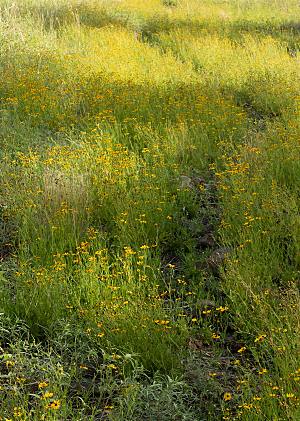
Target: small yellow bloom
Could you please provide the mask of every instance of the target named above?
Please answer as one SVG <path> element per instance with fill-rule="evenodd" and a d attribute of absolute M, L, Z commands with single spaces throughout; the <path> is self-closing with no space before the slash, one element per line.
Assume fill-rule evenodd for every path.
<path fill-rule="evenodd" d="M 224 401 L 228 401 L 232 400 L 232 396 L 231 393 L 227 392 L 225 393 L 224 393 L 223 397 Z"/>
<path fill-rule="evenodd" d="M 263 334 L 255 338 L 254 342 L 257 343 L 257 342 L 261 342 L 265 339 L 267 335 Z"/>
<path fill-rule="evenodd" d="M 155 320 L 155 322 L 154 320 L 155 324 L 162 325 L 167 325 L 171 322 L 168 320 Z"/>
<path fill-rule="evenodd" d="M 108 363 L 107 368 L 115 370 L 119 369 L 118 368 L 115 364 L 109 364 Z"/>
<path fill-rule="evenodd" d="M 283 347 L 279 347 L 278 346 L 277 351 L 282 352 L 284 352 L 286 349 L 284 346 Z"/>
<path fill-rule="evenodd" d="M 88 370 L 88 367 L 82 364 L 78 367 L 83 370 Z"/>
<path fill-rule="evenodd" d="M 241 406 L 245 409 L 249 410 L 253 408 L 253 404 L 249 403 L 251 404 L 244 404 Z"/>
<path fill-rule="evenodd" d="M 111 356 L 112 359 L 117 360 L 122 358 L 121 355 L 119 355 L 115 353 L 114 352 Z"/>
<path fill-rule="evenodd" d="M 48 409 L 52 409 L 57 410 L 60 408 L 61 404 L 59 400 L 54 400 L 48 404 L 47 407 Z"/>
<path fill-rule="evenodd" d="M 263 368 L 261 368 L 258 373 L 259 375 L 263 375 L 263 374 L 267 373 L 267 369 Z"/>
<path fill-rule="evenodd" d="M 20 407 L 14 407 L 14 417 L 21 417 L 22 415 L 22 411 Z"/>
<path fill-rule="evenodd" d="M 51 392 L 46 392 L 42 395 L 42 399 L 52 398 L 54 394 Z"/>
<path fill-rule="evenodd" d="M 221 306 L 217 308 L 216 309 L 216 310 L 221 312 L 222 313 L 228 310 L 229 309 L 226 305 L 225 307 Z"/>
<path fill-rule="evenodd" d="M 293 393 L 287 393 L 286 396 L 288 398 L 294 398 L 295 396 L 295 394 Z"/>
<path fill-rule="evenodd" d="M 43 381 L 45 382 L 41 382 L 38 384 L 38 388 L 41 389 L 42 389 L 48 386 L 49 384 L 50 383 Z"/>
<path fill-rule="evenodd" d="M 209 375 L 209 377 L 216 377 L 217 375 L 218 374 L 214 372 L 210 372 Z"/>
<path fill-rule="evenodd" d="M 247 348 L 244 346 L 242 347 L 236 352 L 241 353 L 242 353 L 246 351 Z"/>
<path fill-rule="evenodd" d="M 210 314 L 211 312 L 211 310 L 204 310 L 203 309 L 202 314 L 207 315 L 205 314 Z"/>

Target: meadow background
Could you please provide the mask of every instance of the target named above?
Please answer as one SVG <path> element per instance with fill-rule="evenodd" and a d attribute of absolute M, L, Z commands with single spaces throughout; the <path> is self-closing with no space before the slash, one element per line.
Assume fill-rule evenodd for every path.
<path fill-rule="evenodd" d="M 300 9 L 299 0 L 85 0 L 0 0 L 0 403 L 0 420 L 113 420 L 117 421 L 300 420 L 299 298 L 300 56 Z"/>

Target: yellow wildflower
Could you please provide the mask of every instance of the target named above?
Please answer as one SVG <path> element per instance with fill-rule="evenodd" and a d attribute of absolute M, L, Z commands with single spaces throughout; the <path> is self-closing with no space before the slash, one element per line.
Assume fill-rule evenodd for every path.
<path fill-rule="evenodd" d="M 48 404 L 47 407 L 48 409 L 52 409 L 57 410 L 60 408 L 61 404 L 59 400 L 54 400 Z"/>
<path fill-rule="evenodd" d="M 202 314 L 206 314 L 204 315 L 209 314 L 211 313 L 211 310 L 204 310 L 203 309 Z"/>
<path fill-rule="evenodd" d="M 22 415 L 22 411 L 20 407 L 14 407 L 14 417 L 21 417 Z"/>
<path fill-rule="evenodd" d="M 108 363 L 107 368 L 115 370 L 119 369 L 118 368 L 115 364 L 109 364 Z"/>
<path fill-rule="evenodd" d="M 155 324 L 163 325 L 167 325 L 171 322 L 168 320 L 155 320 L 155 322 L 154 320 Z"/>
<path fill-rule="evenodd" d="M 216 309 L 216 310 L 221 312 L 222 313 L 228 310 L 229 309 L 226 305 L 225 307 L 221 306 L 217 308 Z"/>
<path fill-rule="evenodd" d="M 51 392 L 45 392 L 42 396 L 41 398 L 44 399 L 52 398 L 54 394 Z"/>
<path fill-rule="evenodd" d="M 295 394 L 293 393 L 287 393 L 286 396 L 288 398 L 294 398 L 295 396 Z"/>
<path fill-rule="evenodd" d="M 261 342 L 265 339 L 267 335 L 263 334 L 255 338 L 254 342 L 257 343 L 257 342 Z"/>
<path fill-rule="evenodd" d="M 88 367 L 82 364 L 80 364 L 79 368 L 83 370 L 88 370 Z"/>
<path fill-rule="evenodd" d="M 227 393 L 224 393 L 223 397 L 224 401 L 228 401 L 232 400 L 232 396 L 230 392 L 225 392 Z"/>

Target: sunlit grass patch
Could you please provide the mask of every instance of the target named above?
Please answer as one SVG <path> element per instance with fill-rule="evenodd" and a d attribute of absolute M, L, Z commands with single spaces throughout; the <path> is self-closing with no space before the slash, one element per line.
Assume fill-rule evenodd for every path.
<path fill-rule="evenodd" d="M 200 78 L 216 88 L 228 89 L 235 94 L 240 103 L 248 103 L 254 106 L 258 112 L 269 114 L 277 114 L 284 111 L 288 112 L 295 111 L 295 101 L 298 95 L 299 87 L 299 81 L 297 76 L 299 72 L 299 62 L 289 55 L 284 45 L 270 37 L 256 38 L 251 35 L 244 35 L 240 42 L 236 43 L 228 38 L 212 35 L 192 35 L 186 31 L 176 31 L 170 34 L 162 34 L 159 38 L 164 48 L 173 51 L 181 60 L 192 63 Z"/>
<path fill-rule="evenodd" d="M 75 27 L 68 29 L 60 35 L 61 45 L 64 53 L 69 44 L 70 53 L 74 52 L 76 56 L 75 59 L 79 61 L 85 72 L 89 69 L 92 74 L 104 72 L 114 78 L 125 80 L 134 80 L 135 82 L 162 83 L 168 81 L 188 81 L 192 80 L 194 75 L 191 66 L 184 65 L 176 60 L 171 53 L 166 55 L 161 55 L 159 51 L 144 43 L 137 39 L 133 32 L 125 29 L 112 26 L 99 29 L 85 30 Z"/>

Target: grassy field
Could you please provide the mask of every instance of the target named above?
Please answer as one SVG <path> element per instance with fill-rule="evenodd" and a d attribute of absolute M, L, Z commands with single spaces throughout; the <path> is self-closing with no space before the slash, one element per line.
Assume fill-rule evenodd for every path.
<path fill-rule="evenodd" d="M 300 9 L 299 0 L 0 0 L 0 420 L 216 421 L 221 420 L 273 421 L 300 420 L 300 297 L 299 293 L 300 243 Z"/>

